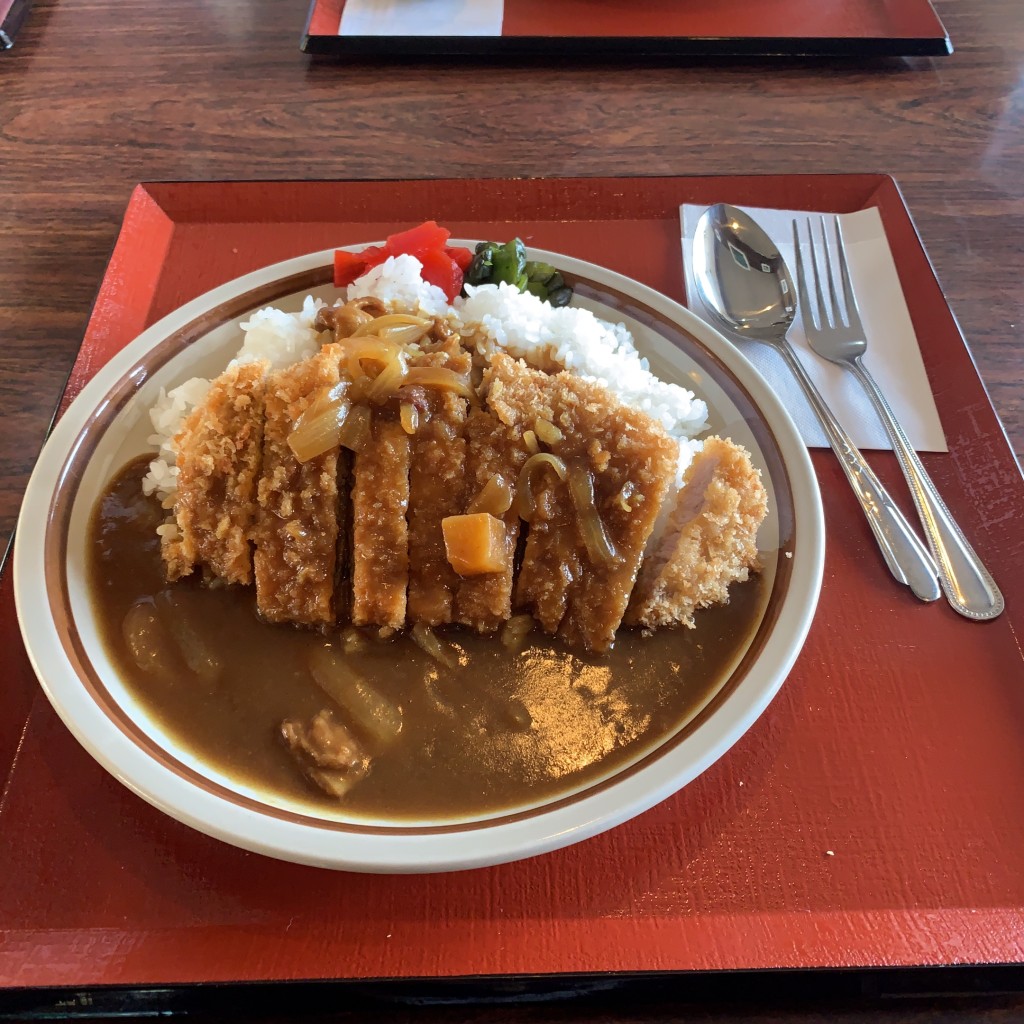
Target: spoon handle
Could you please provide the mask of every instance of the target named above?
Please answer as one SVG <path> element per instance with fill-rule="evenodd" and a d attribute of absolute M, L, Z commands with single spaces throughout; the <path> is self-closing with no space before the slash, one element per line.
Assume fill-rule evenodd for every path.
<path fill-rule="evenodd" d="M 848 362 L 872 401 L 888 433 L 906 478 L 930 547 L 939 567 L 939 582 L 951 606 L 960 614 L 970 619 L 985 620 L 997 617 L 1004 610 L 1004 599 L 992 577 L 969 543 L 935 487 L 881 390 L 859 357 Z"/>
<path fill-rule="evenodd" d="M 937 579 L 938 569 L 933 559 L 849 436 L 836 419 L 788 341 L 783 340 L 776 346 L 804 391 L 826 434 L 857 497 L 892 575 L 923 601 L 935 601 L 941 593 Z"/>

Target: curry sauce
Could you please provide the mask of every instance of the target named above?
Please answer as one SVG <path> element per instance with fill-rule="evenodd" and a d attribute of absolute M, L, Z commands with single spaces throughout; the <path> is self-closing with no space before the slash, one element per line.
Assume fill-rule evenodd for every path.
<path fill-rule="evenodd" d="M 730 588 L 729 603 L 697 612 L 697 629 L 621 630 L 612 649 L 599 654 L 572 649 L 559 638 L 531 631 L 515 651 L 497 639 L 452 626 L 438 630 L 453 667 L 441 664 L 400 632 L 386 641 L 353 632 L 320 631 L 260 621 L 252 587 L 205 584 L 196 577 L 167 583 L 156 529 L 164 514 L 156 500 L 142 495 L 145 458 L 125 466 L 98 503 L 92 518 L 89 571 L 94 604 L 106 646 L 126 685 L 169 735 L 215 769 L 286 799 L 360 815 L 397 820 L 465 818 L 550 799 L 629 763 L 670 736 L 721 687 L 760 620 L 769 588 L 760 575 Z M 281 737 L 283 720 L 309 720 L 328 709 L 366 750 L 367 768 L 343 795 L 329 796 L 303 776 Z M 369 731 L 315 681 L 310 665 L 337 664 L 387 708 L 389 736 Z M 145 621 L 146 651 L 129 625 L 141 617 Z"/>

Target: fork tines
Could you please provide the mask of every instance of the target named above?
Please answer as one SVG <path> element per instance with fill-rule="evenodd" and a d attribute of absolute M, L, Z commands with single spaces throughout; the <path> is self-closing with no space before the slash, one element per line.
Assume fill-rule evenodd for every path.
<path fill-rule="evenodd" d="M 798 294 L 803 304 L 805 328 L 819 331 L 830 328 L 843 327 L 861 330 L 861 321 L 850 277 L 842 231 L 842 226 L 838 216 L 832 215 L 832 233 L 826 229 L 826 217 L 821 215 L 817 217 L 820 241 L 816 241 L 813 220 L 809 217 L 803 221 L 809 250 L 813 288 L 808 287 L 801 242 L 800 219 L 794 219 L 792 224 Z M 819 269 L 819 263 L 823 265 L 824 275 Z M 839 269 L 837 278 L 835 269 L 837 265 Z M 822 257 L 819 261 L 819 245 Z M 825 276 L 825 289 L 822 281 Z"/>

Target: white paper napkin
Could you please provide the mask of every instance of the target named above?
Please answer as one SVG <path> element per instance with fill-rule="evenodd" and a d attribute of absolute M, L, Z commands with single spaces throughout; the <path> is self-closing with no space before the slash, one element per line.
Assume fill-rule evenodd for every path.
<path fill-rule="evenodd" d="M 840 216 L 851 277 L 868 344 L 863 361 L 877 381 L 916 451 L 944 451 L 948 449 L 888 241 L 877 209 L 872 208 Z M 809 349 L 799 318 L 788 336 L 808 372 L 857 446 L 864 449 L 892 449 L 889 440 L 866 393 L 850 371 L 820 358 Z M 809 447 L 828 447 L 827 439 L 810 406 L 780 356 L 765 345 L 738 340 L 737 345 L 779 394 Z M 794 276 L 792 219 L 808 215 L 801 212 L 743 207 L 773 239 Z M 692 275 L 692 243 L 697 221 L 707 207 L 686 205 L 680 207 L 684 266 L 689 307 L 700 316 L 715 324 L 701 302 Z M 803 248 L 804 264 L 809 267 L 809 252 Z"/>
<path fill-rule="evenodd" d="M 390 36 L 501 36 L 504 2 L 500 0 L 346 0 L 339 27 L 339 35 Z"/>

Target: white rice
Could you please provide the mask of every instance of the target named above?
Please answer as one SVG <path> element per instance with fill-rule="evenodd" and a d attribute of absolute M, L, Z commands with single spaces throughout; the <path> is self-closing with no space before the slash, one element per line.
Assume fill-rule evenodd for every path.
<path fill-rule="evenodd" d="M 178 471 L 173 440 L 185 419 L 194 408 L 203 402 L 212 383 L 206 378 L 192 378 L 167 393 L 161 388 L 158 400 L 148 413 L 155 432 L 147 438 L 148 443 L 159 449 L 157 458 L 150 463 L 149 471 L 141 484 L 146 495 L 156 494 L 163 503 L 176 491 Z"/>
<path fill-rule="evenodd" d="M 249 320 L 239 324 L 244 334 L 243 342 L 234 359 L 238 364 L 262 359 L 268 361 L 271 369 L 281 369 L 312 356 L 320 349 L 318 335 L 313 326 L 317 311 L 326 303 L 307 295 L 300 313 L 290 314 L 273 307 L 261 309 L 252 314 Z"/>
<path fill-rule="evenodd" d="M 271 306 L 258 310 L 238 325 L 243 333 L 243 341 L 234 358 L 228 365 L 266 360 L 272 369 L 284 368 L 315 354 L 319 348 L 318 334 L 312 326 L 318 309 L 326 303 L 307 295 L 300 313 L 287 313 Z M 158 448 L 158 455 L 151 463 L 142 484 L 145 495 L 155 494 L 166 506 L 172 499 L 177 487 L 176 451 L 173 441 L 190 412 L 204 401 L 212 382 L 204 378 L 193 378 L 168 392 L 161 389 L 158 400 L 148 413 L 155 432 L 147 438 L 148 443 Z"/>
<path fill-rule="evenodd" d="M 375 296 L 391 311 L 449 318 L 465 337 L 472 337 L 482 350 L 501 349 L 543 370 L 567 369 L 606 387 L 625 404 L 648 414 L 681 444 L 677 483 L 702 443 L 692 439 L 706 427 L 707 406 L 685 388 L 659 380 L 649 369 L 648 361 L 639 354 L 626 327 L 601 320 L 588 310 L 572 307 L 556 308 L 509 285 L 466 286 L 467 296 L 450 305 L 441 289 L 422 281 L 418 259 L 404 255 L 390 258 L 348 286 L 346 299 Z M 267 360 L 273 370 L 284 368 L 315 354 L 320 344 L 311 324 L 323 302 L 307 295 L 301 312 L 293 314 L 271 307 L 259 310 L 239 325 L 244 339 L 232 362 Z M 176 453 L 173 441 L 188 414 L 205 399 L 211 381 L 195 377 L 161 396 L 149 413 L 155 432 L 147 439 L 159 450 L 142 485 L 146 494 L 156 494 L 167 506 L 177 487 Z"/>
<path fill-rule="evenodd" d="M 365 297 L 376 297 L 393 312 L 402 312 L 430 317 L 444 317 L 451 314 L 452 308 L 441 288 L 424 281 L 420 275 L 422 265 L 413 255 L 401 255 L 389 258 L 348 286 L 347 293 L 348 300 Z"/>

